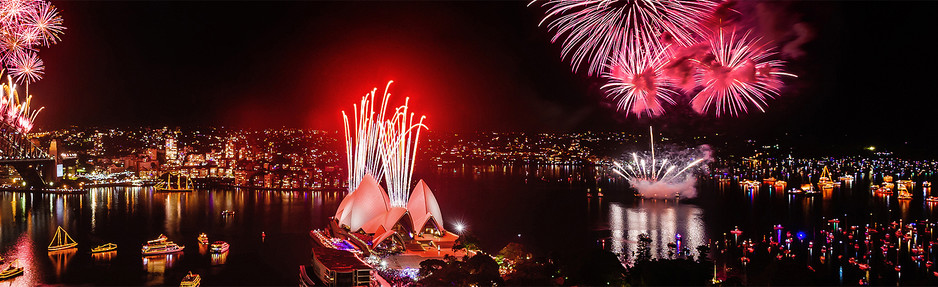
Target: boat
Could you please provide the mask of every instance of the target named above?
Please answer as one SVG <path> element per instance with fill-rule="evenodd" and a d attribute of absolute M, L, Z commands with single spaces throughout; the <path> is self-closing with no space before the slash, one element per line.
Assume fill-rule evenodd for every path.
<path fill-rule="evenodd" d="M 803 190 L 806 194 L 811 193 L 811 194 L 815 193 L 813 185 L 809 183 L 805 184 L 802 184 L 801 186 L 801 190 Z"/>
<path fill-rule="evenodd" d="M 774 184 L 774 185 L 776 188 L 785 189 L 786 185 L 787 187 L 787 182 L 783 180 L 777 180 Z"/>
<path fill-rule="evenodd" d="M 74 248 L 77 248 L 77 242 L 69 236 L 67 232 L 59 225 L 54 236 L 48 247 L 48 252 L 66 250 Z"/>
<path fill-rule="evenodd" d="M 902 200 L 908 200 L 912 199 L 912 195 L 911 194 L 904 184 L 900 184 L 897 190 L 898 192 L 897 199 Z"/>
<path fill-rule="evenodd" d="M 212 253 L 223 253 L 228 251 L 229 249 L 229 245 L 227 242 L 223 241 L 215 241 L 215 242 L 211 244 L 210 251 Z"/>
<path fill-rule="evenodd" d="M 235 213 L 235 211 L 229 210 L 225 210 L 221 212 L 221 215 L 224 216 L 234 215 Z"/>
<path fill-rule="evenodd" d="M 7 268 L 2 271 L 0 271 L 0 280 L 4 280 L 16 277 L 21 275 L 25 272 L 23 267 L 17 267 L 13 265 L 18 261 L 15 260 L 9 264 Z"/>
<path fill-rule="evenodd" d="M 161 234 L 157 239 L 150 240 L 143 246 L 141 251 L 144 256 L 150 255 L 154 255 L 174 253 L 183 251 L 186 246 L 181 246 L 167 240 L 169 239 L 166 236 Z"/>
<path fill-rule="evenodd" d="M 117 245 L 113 243 L 105 243 L 107 244 L 100 245 L 96 247 L 92 248 L 91 252 L 94 253 L 101 253 L 105 252 L 116 251 L 117 249 Z"/>
<path fill-rule="evenodd" d="M 772 177 L 767 178 L 763 179 L 763 183 L 768 185 L 772 185 L 777 181 L 776 178 Z"/>
<path fill-rule="evenodd" d="M 208 244 L 209 242 L 208 237 L 206 233 L 201 233 L 197 238 L 199 243 L 202 244 Z"/>
<path fill-rule="evenodd" d="M 934 196 L 929 196 L 924 199 L 928 202 L 938 202 L 938 197 Z"/>
<path fill-rule="evenodd" d="M 156 185 L 155 190 L 159 192 L 192 192 L 192 180 L 189 178 L 182 175 L 173 173 L 169 173 L 167 176 L 166 181 L 161 181 Z M 175 176 L 175 181 L 172 180 Z"/>
<path fill-rule="evenodd" d="M 797 188 L 793 188 L 789 190 L 786 192 L 789 194 L 802 194 L 803 192 L 803 190 Z"/>
<path fill-rule="evenodd" d="M 893 181 L 893 177 L 889 175 L 887 175 L 883 177 L 883 180 L 885 183 L 889 183 Z"/>
<path fill-rule="evenodd" d="M 195 287 L 200 286 L 201 277 L 197 274 L 194 274 L 190 271 L 181 281 L 179 286 L 182 287 Z"/>

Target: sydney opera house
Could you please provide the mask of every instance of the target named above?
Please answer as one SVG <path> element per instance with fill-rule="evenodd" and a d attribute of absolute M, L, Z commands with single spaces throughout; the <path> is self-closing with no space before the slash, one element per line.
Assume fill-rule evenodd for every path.
<path fill-rule="evenodd" d="M 411 193 L 405 207 L 392 206 L 388 194 L 371 175 L 365 175 L 356 190 L 345 197 L 338 207 L 329 229 L 334 236 L 345 237 L 362 251 L 382 253 L 395 253 L 405 251 L 423 251 L 431 248 L 438 250 L 445 248 L 451 248 L 458 236 L 446 230 L 440 208 L 432 191 L 423 180 L 419 181 Z"/>

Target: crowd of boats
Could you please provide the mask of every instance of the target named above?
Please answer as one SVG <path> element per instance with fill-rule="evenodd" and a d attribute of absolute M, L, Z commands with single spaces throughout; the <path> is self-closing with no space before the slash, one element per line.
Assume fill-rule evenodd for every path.
<path fill-rule="evenodd" d="M 743 231 L 736 228 L 725 234 L 723 240 L 716 242 L 714 255 L 717 261 L 713 282 L 718 284 L 731 277 L 748 277 L 746 265 L 755 264 L 764 266 L 770 261 L 786 262 L 806 267 L 811 274 L 829 272 L 837 275 L 835 284 L 882 285 L 921 284 L 932 285 L 938 281 L 938 269 L 934 262 L 938 257 L 938 239 L 935 235 L 936 223 L 928 220 L 905 222 L 901 220 L 884 224 L 863 222 L 857 219 L 847 223 L 848 218 L 828 219 L 825 226 L 813 232 L 803 232 L 776 225 L 771 229 L 746 238 Z"/>
<path fill-rule="evenodd" d="M 141 248 L 141 255 L 145 257 L 183 252 L 185 246 L 177 244 L 161 233 L 156 239 L 148 240 Z M 78 247 L 78 243 L 67 233 L 65 229 L 59 226 L 56 231 L 47 249 L 50 254 L 76 251 Z M 210 244 L 207 234 L 201 233 L 197 238 L 198 244 L 202 246 L 207 246 L 210 253 L 215 254 L 224 254 L 228 252 L 230 245 L 224 241 L 215 241 Z M 0 271 L 0 280 L 9 280 L 24 274 L 26 268 L 18 265 L 18 259 L 10 262 L 4 270 Z M 116 253 L 118 248 L 117 244 L 108 242 L 89 249 L 92 254 L 107 253 Z M 199 286 L 201 279 L 200 275 L 189 272 L 180 282 L 180 286 L 192 287 Z M 4 258 L 0 257 L 0 264 L 4 263 Z"/>

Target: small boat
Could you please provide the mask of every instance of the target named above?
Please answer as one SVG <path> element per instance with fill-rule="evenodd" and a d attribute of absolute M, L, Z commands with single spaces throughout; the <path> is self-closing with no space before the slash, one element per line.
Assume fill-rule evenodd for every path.
<path fill-rule="evenodd" d="M 234 215 L 235 213 L 235 211 L 229 210 L 225 210 L 221 212 L 222 217 L 223 216 L 227 216 Z"/>
<path fill-rule="evenodd" d="M 14 266 L 15 261 L 10 263 L 7 268 L 2 271 L 0 271 L 0 280 L 4 280 L 16 277 L 21 275 L 25 272 L 23 267 L 18 267 Z"/>
<path fill-rule="evenodd" d="M 48 247 L 48 251 L 58 251 L 70 249 L 77 248 L 77 242 L 69 236 L 67 232 L 59 225 L 54 236 Z"/>
<path fill-rule="evenodd" d="M 105 252 L 116 251 L 117 247 L 117 245 L 113 243 L 105 243 L 107 244 L 100 245 L 96 247 L 92 248 L 91 252 L 94 253 L 101 253 Z"/>
<path fill-rule="evenodd" d="M 182 287 L 195 287 L 200 286 L 201 277 L 197 274 L 194 274 L 190 271 L 181 281 L 179 286 Z"/>
<path fill-rule="evenodd" d="M 144 256 L 174 253 L 183 251 L 186 246 L 181 246 L 176 244 L 171 241 L 168 241 L 166 236 L 161 234 L 157 239 L 150 240 L 142 247 L 141 251 Z"/>
<path fill-rule="evenodd" d="M 208 237 L 206 233 L 201 233 L 197 238 L 199 243 L 202 244 L 208 244 L 209 242 Z"/>
<path fill-rule="evenodd" d="M 938 202 L 938 197 L 934 196 L 929 196 L 924 199 L 928 202 Z"/>
<path fill-rule="evenodd" d="M 228 251 L 229 249 L 229 245 L 227 242 L 223 241 L 215 241 L 215 242 L 211 244 L 210 251 L 212 253 L 223 253 Z"/>

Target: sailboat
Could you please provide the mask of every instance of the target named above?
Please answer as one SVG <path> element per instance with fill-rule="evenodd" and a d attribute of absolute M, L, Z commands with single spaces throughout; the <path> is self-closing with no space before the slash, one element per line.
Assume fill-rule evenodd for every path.
<path fill-rule="evenodd" d="M 824 166 L 818 183 L 818 187 L 824 190 L 828 189 L 832 189 L 834 186 L 834 182 L 830 179 L 832 178 L 828 169 L 827 166 Z"/>
<path fill-rule="evenodd" d="M 18 259 L 10 263 L 7 267 L 7 268 L 2 271 L 0 271 L 0 280 L 4 280 L 16 277 L 22 275 L 24 271 L 24 269 L 25 268 L 16 266 Z"/>
<path fill-rule="evenodd" d="M 192 181 L 191 179 L 180 174 L 175 174 L 171 173 L 167 175 L 166 181 L 161 181 L 156 185 L 155 190 L 161 192 L 192 192 Z M 176 177 L 174 182 L 173 177 Z"/>
<path fill-rule="evenodd" d="M 53 251 L 67 250 L 68 249 L 77 248 L 77 242 L 69 236 L 67 232 L 60 226 L 59 226 L 53 238 L 48 247 L 48 251 L 52 252 Z"/>

